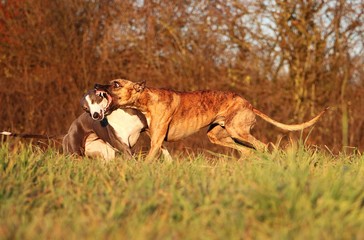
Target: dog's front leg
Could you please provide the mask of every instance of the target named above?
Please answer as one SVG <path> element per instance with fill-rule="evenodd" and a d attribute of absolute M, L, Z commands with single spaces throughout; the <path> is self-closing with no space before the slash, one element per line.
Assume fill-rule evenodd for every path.
<path fill-rule="evenodd" d="M 161 148 L 159 147 L 155 144 L 154 146 L 153 144 L 153 148 L 152 146 L 147 156 L 146 157 L 146 161 L 148 162 L 152 162 L 153 160 L 159 156 Z"/>
<path fill-rule="evenodd" d="M 165 134 L 161 133 L 157 135 L 152 135 L 151 138 L 151 147 L 149 151 L 149 152 L 146 157 L 146 161 L 149 162 L 153 160 L 158 157 L 161 151 L 161 149 L 164 139 Z"/>
<path fill-rule="evenodd" d="M 168 123 L 166 124 L 157 125 L 157 124 L 154 125 L 152 121 L 150 127 L 151 147 L 146 157 L 146 161 L 151 161 L 158 157 L 161 151 L 162 146 L 164 139 L 165 139 L 168 127 Z"/>

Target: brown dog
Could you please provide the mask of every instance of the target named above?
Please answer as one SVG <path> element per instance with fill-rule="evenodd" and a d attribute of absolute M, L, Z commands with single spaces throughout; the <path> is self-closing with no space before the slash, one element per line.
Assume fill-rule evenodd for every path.
<path fill-rule="evenodd" d="M 104 91 L 112 97 L 111 107 L 135 108 L 141 111 L 146 117 L 149 128 L 151 140 L 151 147 L 146 160 L 151 160 L 159 154 L 163 141 L 176 141 L 188 136 L 209 125 L 209 127 L 207 135 L 212 143 L 236 149 L 244 153 L 249 148 L 260 150 L 264 150 L 267 146 L 252 136 L 250 132 L 256 122 L 255 115 L 259 116 L 268 122 L 284 130 L 293 131 L 301 130 L 311 126 L 319 120 L 324 111 L 310 121 L 299 124 L 289 125 L 277 122 L 253 107 L 249 102 L 234 92 L 214 91 L 176 92 L 178 91 L 145 87 L 145 82 L 141 82 L 135 83 L 128 80 L 119 79 L 111 81 L 109 85 L 96 84 L 94 89 Z"/>

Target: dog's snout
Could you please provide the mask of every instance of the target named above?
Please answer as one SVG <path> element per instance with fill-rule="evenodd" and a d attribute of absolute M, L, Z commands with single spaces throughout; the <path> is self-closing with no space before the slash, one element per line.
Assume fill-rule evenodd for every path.
<path fill-rule="evenodd" d="M 94 86 L 95 91 L 96 90 L 99 90 L 101 86 L 101 85 L 96 83 Z"/>
<path fill-rule="evenodd" d="M 94 114 L 93 112 L 93 117 L 94 119 L 98 119 L 100 116 L 100 114 L 96 112 Z"/>
<path fill-rule="evenodd" d="M 99 91 L 105 91 L 107 92 L 110 85 L 105 85 L 96 83 L 95 85 L 94 83 L 94 90 Z"/>

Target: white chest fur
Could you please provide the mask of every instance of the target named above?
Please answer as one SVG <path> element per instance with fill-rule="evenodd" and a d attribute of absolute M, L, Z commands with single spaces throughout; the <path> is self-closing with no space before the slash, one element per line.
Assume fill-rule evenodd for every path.
<path fill-rule="evenodd" d="M 139 137 L 141 131 L 144 126 L 137 115 L 131 115 L 123 110 L 121 109 L 117 109 L 107 116 L 107 120 L 110 125 L 114 130 L 116 134 L 121 140 L 121 141 L 130 146 L 133 146 L 136 142 Z"/>

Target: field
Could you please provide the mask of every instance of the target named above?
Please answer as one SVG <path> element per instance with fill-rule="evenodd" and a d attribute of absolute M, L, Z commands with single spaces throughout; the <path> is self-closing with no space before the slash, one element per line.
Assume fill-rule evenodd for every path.
<path fill-rule="evenodd" d="M 272 153 L 256 153 L 244 161 L 226 156 L 208 156 L 204 154 L 177 157 L 173 162 L 157 161 L 153 163 L 144 163 L 142 155 L 131 161 L 125 161 L 120 158 L 108 163 L 93 159 L 81 159 L 63 156 L 53 149 L 43 150 L 33 146 L 23 145 L 11 147 L 7 144 L 1 144 L 0 152 L 0 239 L 193 239 L 364 239 L 364 158 L 361 154 L 335 156 L 313 149 L 308 149 L 302 146 Z"/>

